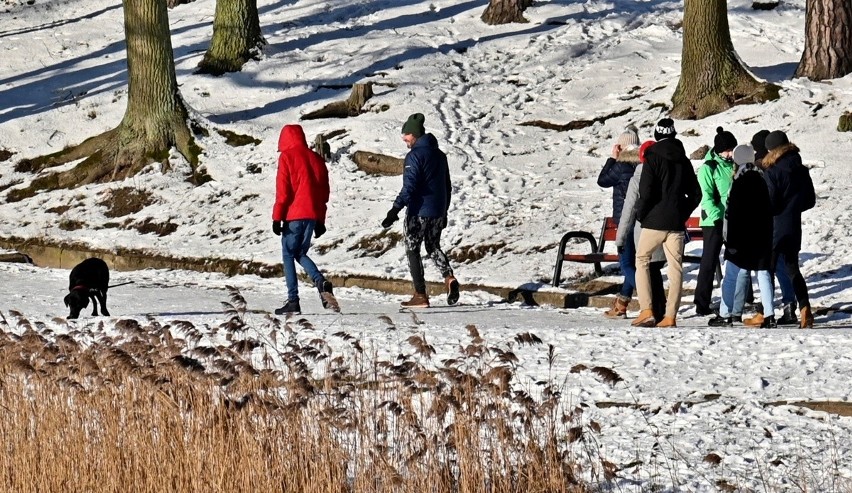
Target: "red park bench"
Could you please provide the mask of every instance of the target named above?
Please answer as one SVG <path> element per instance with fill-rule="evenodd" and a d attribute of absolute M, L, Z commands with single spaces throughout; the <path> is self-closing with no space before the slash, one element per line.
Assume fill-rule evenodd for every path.
<path fill-rule="evenodd" d="M 619 262 L 618 253 L 606 253 L 604 249 L 607 241 L 615 241 L 617 232 L 617 226 L 612 217 L 605 217 L 598 240 L 588 231 L 572 231 L 565 234 L 560 241 L 552 283 L 553 287 L 558 287 L 561 275 L 562 267 L 564 261 L 594 264 L 597 275 L 603 275 L 601 263 L 606 262 Z M 699 225 L 699 217 L 690 217 L 686 223 L 687 241 L 703 241 L 703 231 Z M 578 239 L 587 240 L 591 248 L 591 253 L 565 253 L 566 247 L 571 240 Z M 701 257 L 693 255 L 684 255 L 683 262 L 700 263 Z M 717 281 L 722 279 L 721 266 L 719 266 L 716 273 Z"/>

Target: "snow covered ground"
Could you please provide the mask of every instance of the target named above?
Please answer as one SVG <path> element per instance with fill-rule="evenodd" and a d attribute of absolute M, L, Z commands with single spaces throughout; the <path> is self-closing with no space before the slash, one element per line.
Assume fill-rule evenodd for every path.
<path fill-rule="evenodd" d="M 403 157 L 400 129 L 407 115 L 419 111 L 449 157 L 455 192 L 444 243 L 455 263 L 460 282 L 514 287 L 549 284 L 557 242 L 564 230 L 594 230 L 611 209 L 610 193 L 594 183 L 614 141 L 628 123 L 636 123 L 644 140 L 669 104 L 679 76 L 682 2 L 655 0 L 539 0 L 526 12 L 530 23 L 491 27 L 479 21 L 485 1 L 357 0 L 259 2 L 262 29 L 269 44 L 262 59 L 219 79 L 192 74 L 211 38 L 214 0 L 199 0 L 169 12 L 179 87 L 189 106 L 218 126 L 261 139 L 259 145 L 233 148 L 216 136 L 204 139 L 202 163 L 215 180 L 197 188 L 183 181 L 188 165 L 172 155 L 173 171 L 164 175 L 155 167 L 127 182 L 93 185 L 7 204 L 5 192 L 34 178 L 12 170 L 17 160 L 54 152 L 118 125 L 126 106 L 126 66 L 119 0 L 3 0 L 0 41 L 0 147 L 15 154 L 0 165 L 0 234 L 80 242 L 104 249 L 130 247 L 179 256 L 216 257 L 278 263 L 279 246 L 269 227 L 279 129 L 302 115 L 348 95 L 341 85 L 370 81 L 376 84 L 366 113 L 355 118 L 302 122 L 308 136 L 345 130 L 330 141 L 335 158 L 329 163 L 332 185 L 327 234 L 316 242 L 315 261 L 328 272 L 407 278 L 403 247 L 371 252 L 358 245 L 376 233 L 401 184 L 400 177 L 374 177 L 357 170 L 349 155 L 358 149 Z M 474 323 L 488 340 L 509 341 L 518 333 L 534 332 L 545 345 L 519 349 L 521 377 L 531 386 L 548 375 L 546 344 L 557 347 L 557 375 L 570 402 L 587 404 L 586 415 L 603 425 L 593 447 L 614 464 L 642 463 L 619 472 L 623 491 L 719 491 L 727 484 L 765 491 L 852 491 L 852 418 L 789 406 L 767 405 L 781 401 L 850 401 L 852 367 L 848 309 L 852 309 L 852 250 L 847 232 L 852 220 L 849 173 L 852 139 L 834 131 L 840 112 L 852 109 L 852 76 L 820 84 L 791 78 L 803 46 L 804 0 L 785 1 L 776 11 L 752 12 L 749 0 L 731 0 L 729 18 L 735 49 L 756 76 L 783 86 L 780 101 L 737 108 L 704 120 L 675 122 L 688 152 L 711 142 L 717 125 L 730 130 L 744 143 L 761 128 L 785 130 L 802 151 L 818 192 L 817 207 L 804 215 L 803 268 L 815 306 L 833 309 L 816 317 L 820 331 L 708 329 L 685 306 L 677 331 L 636 330 L 623 321 L 606 321 L 593 309 L 519 308 L 482 293 L 463 292 L 461 307 L 399 314 L 398 297 L 357 289 L 338 289 L 344 313 L 330 314 L 305 290 L 304 315 L 319 332 L 344 330 L 361 335 L 365 344 L 396 351 L 411 333 L 423 333 L 444 358 L 466 337 L 465 325 Z M 228 299 L 226 284 L 240 288 L 259 324 L 283 296 L 283 280 L 165 271 L 113 272 L 113 282 L 136 281 L 110 291 L 111 318 L 88 318 L 66 325 L 62 301 L 69 271 L 0 263 L 0 312 L 17 331 L 15 310 L 59 333 L 76 324 L 104 323 L 104 331 L 124 316 L 214 324 L 223 319 L 221 302 Z M 155 202 L 138 212 L 117 218 L 106 217 L 109 193 L 128 186 L 151 193 Z M 559 124 L 627 111 L 581 130 L 558 132 L 518 124 L 538 119 Z M 611 387 L 587 371 L 569 372 L 577 364 L 611 368 L 625 380 Z M 148 221 L 177 226 L 169 235 L 142 234 L 135 227 Z M 588 274 L 591 266 L 566 264 L 566 277 Z M 380 316 L 390 316 L 400 329 L 390 333 Z M 717 466 L 703 460 L 711 452 L 722 457 Z M 687 271 L 686 284 L 694 286 L 695 270 Z M 428 280 L 438 275 L 427 265 Z"/>

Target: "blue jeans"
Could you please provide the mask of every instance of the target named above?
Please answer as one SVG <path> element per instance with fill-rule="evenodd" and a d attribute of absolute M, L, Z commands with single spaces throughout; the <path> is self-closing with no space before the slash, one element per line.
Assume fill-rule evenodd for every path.
<path fill-rule="evenodd" d="M 631 298 L 635 288 L 635 273 L 636 275 L 635 261 L 636 249 L 633 231 L 632 227 L 630 231 L 627 235 L 626 240 L 619 255 L 619 263 L 624 279 L 620 293 L 621 297 Z"/>
<path fill-rule="evenodd" d="M 783 254 L 780 254 L 776 265 L 776 276 L 782 296 L 782 305 L 795 304 L 796 302 L 796 296 L 792 281 L 788 273 L 786 268 Z"/>
<path fill-rule="evenodd" d="M 722 287 L 722 294 L 719 313 L 721 317 L 738 316 L 742 315 L 747 287 L 750 280 L 749 271 L 741 268 L 730 261 L 726 261 L 725 270 Z M 756 272 L 763 310 L 764 317 L 774 315 L 773 300 L 774 288 L 772 282 L 772 277 L 768 270 L 761 270 Z"/>
<path fill-rule="evenodd" d="M 313 261 L 307 255 L 316 222 L 312 220 L 296 220 L 287 222 L 287 226 L 282 232 L 281 238 L 283 267 L 288 293 L 288 300 L 299 301 L 298 284 L 298 279 L 295 267 L 296 261 L 301 265 L 310 279 L 316 284 L 324 280 L 324 278 Z"/>

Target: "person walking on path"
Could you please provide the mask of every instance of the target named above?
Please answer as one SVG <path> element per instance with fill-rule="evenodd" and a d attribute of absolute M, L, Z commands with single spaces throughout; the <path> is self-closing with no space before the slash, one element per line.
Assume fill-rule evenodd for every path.
<path fill-rule="evenodd" d="M 615 243 L 619 251 L 628 243 L 636 244 L 638 239 L 641 235 L 642 226 L 636 219 L 636 207 L 639 197 L 639 185 L 642 167 L 646 161 L 645 153 L 656 141 L 650 140 L 645 142 L 640 146 L 638 151 L 640 163 L 636 168 L 635 172 L 629 182 L 625 196 L 616 235 Z M 666 295 L 661 271 L 665 261 L 665 254 L 661 246 L 653 251 L 649 267 L 652 303 L 651 304 L 652 310 L 655 320 L 662 320 L 665 315 L 666 303 Z M 626 314 L 627 307 L 625 303 L 624 308 Z M 635 262 L 635 258 L 630 260 Z"/>
<path fill-rule="evenodd" d="M 774 290 L 770 271 L 772 248 L 773 215 L 767 186 L 760 170 L 754 165 L 755 153 L 751 145 L 738 145 L 733 152 L 733 158 L 737 167 L 726 205 L 723 233 L 725 240 L 725 268 L 719 314 L 707 322 L 711 326 L 732 326 L 736 317 L 741 320 L 747 292 L 747 285 L 750 281 L 750 271 L 756 271 L 762 304 L 762 313 L 744 321 L 747 326 L 769 328 L 776 326 L 774 314 L 773 299 Z"/>
<path fill-rule="evenodd" d="M 769 152 L 763 160 L 764 174 L 774 215 L 772 267 L 776 267 L 781 259 L 791 280 L 799 308 L 800 328 L 812 328 L 815 320 L 810 306 L 807 286 L 799 267 L 799 253 L 801 249 L 802 234 L 801 217 L 802 213 L 814 207 L 816 198 L 813 183 L 808 169 L 803 165 L 799 148 L 789 140 L 784 132 L 775 130 L 766 137 L 766 147 Z"/>
<path fill-rule="evenodd" d="M 682 262 L 686 221 L 700 202 L 701 192 L 694 170 L 681 142 L 677 139 L 673 121 L 667 117 L 658 122 L 654 134 L 657 142 L 645 152 L 647 163 L 642 166 L 639 187 L 639 203 L 637 207 L 637 219 L 643 226 L 637 247 L 636 264 L 636 282 L 641 312 L 631 325 L 639 326 L 675 327 L 677 312 L 680 304 L 682 288 Z M 652 308 L 652 297 L 650 277 L 650 264 L 653 251 L 662 244 L 668 264 L 667 270 L 669 285 L 665 315 L 661 322 L 655 319 Z"/>
<path fill-rule="evenodd" d="M 703 232 L 703 247 L 694 296 L 695 311 L 699 315 L 711 315 L 714 311 L 711 306 L 714 277 L 720 263 L 719 257 L 723 243 L 722 230 L 724 214 L 733 177 L 734 165 L 731 152 L 737 145 L 737 138 L 730 132 L 718 126 L 713 148 L 708 151 L 704 164 L 699 168 L 697 177 L 701 188 L 701 214 L 699 223 Z"/>
<path fill-rule="evenodd" d="M 618 138 L 612 150 L 612 155 L 607 160 L 600 172 L 597 181 L 598 185 L 603 188 L 613 188 L 612 195 L 613 208 L 612 217 L 616 225 L 620 225 L 625 199 L 629 184 L 640 162 L 639 155 L 639 139 L 636 126 L 630 124 Z M 635 286 L 635 246 L 634 235 L 625 233 L 623 242 L 617 246 L 620 266 L 624 279 L 621 290 L 617 295 L 612 307 L 603 314 L 609 318 L 622 318 L 626 316 L 627 308 L 631 300 Z M 638 196 L 638 183 L 636 192 Z"/>
<path fill-rule="evenodd" d="M 429 307 L 430 303 L 426 288 L 420 245 L 425 243 L 426 252 L 443 276 L 447 292 L 447 303 L 454 306 L 459 300 L 459 283 L 455 277 L 447 256 L 440 247 L 440 240 L 443 229 L 447 227 L 447 217 L 452 191 L 447 157 L 438 147 L 437 139 L 430 133 L 426 133 L 424 127 L 425 117 L 418 112 L 408 117 L 402 128 L 402 139 L 410 150 L 405 157 L 402 188 L 382 223 L 382 227 L 388 228 L 399 219 L 399 213 L 403 208 L 407 209 L 404 224 L 405 247 L 415 293 L 411 299 L 401 303 L 402 308 Z"/>
<path fill-rule="evenodd" d="M 304 131 L 300 125 L 285 125 L 280 132 L 278 144 L 279 155 L 276 182 L 276 196 L 272 211 L 272 227 L 274 234 L 281 237 L 283 268 L 286 280 L 288 298 L 283 306 L 275 310 L 275 314 L 280 315 L 301 313 L 297 274 L 295 267 L 296 261 L 301 265 L 318 290 L 323 307 L 339 312 L 339 304 L 334 296 L 332 283 L 325 278 L 316 265 L 308 256 L 312 233 L 317 239 L 326 232 L 325 224 L 328 200 L 330 195 L 328 173 L 325 162 L 319 154 L 308 148 Z"/>

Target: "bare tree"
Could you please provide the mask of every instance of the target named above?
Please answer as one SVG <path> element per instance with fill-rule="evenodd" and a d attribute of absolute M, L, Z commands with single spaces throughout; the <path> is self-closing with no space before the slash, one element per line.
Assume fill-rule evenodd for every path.
<path fill-rule="evenodd" d="M 817 81 L 843 77 L 852 71 L 852 3 L 848 0 L 808 0 L 806 6 L 805 35 L 805 44 L 804 51 L 795 75 Z"/>
<path fill-rule="evenodd" d="M 532 0 L 489 0 L 489 4 L 481 17 L 482 21 L 490 25 L 494 25 L 517 22 L 523 23 L 528 22 L 523 16 L 523 11 L 532 4 Z"/>
<path fill-rule="evenodd" d="M 86 158 L 72 169 L 39 177 L 24 189 L 11 190 L 6 198 L 11 201 L 28 197 L 41 190 L 73 187 L 89 183 L 119 180 L 135 174 L 152 162 L 158 160 L 166 164 L 169 151 L 173 145 L 196 168 L 200 151 L 189 128 L 188 113 L 177 86 L 167 13 L 166 2 L 159 0 L 123 0 L 128 70 L 128 101 L 125 114 L 118 127 L 54 154 L 20 162 L 15 169 L 19 171 L 35 171 Z"/>
<path fill-rule="evenodd" d="M 735 105 L 761 102 L 779 98 L 779 88 L 775 85 L 757 81 L 743 66 L 735 51 L 731 40 L 727 16 L 727 4 L 725 0 L 684 0 L 683 39 L 681 77 L 672 99 L 673 103 L 672 116 L 683 119 L 701 118 L 724 111 Z"/>
<path fill-rule="evenodd" d="M 213 35 L 210 46 L 199 64 L 199 73 L 207 73 L 215 75 L 221 75 L 228 72 L 237 72 L 249 59 L 257 59 L 261 49 L 266 43 L 261 31 L 256 0 L 217 0 L 213 28 Z"/>

